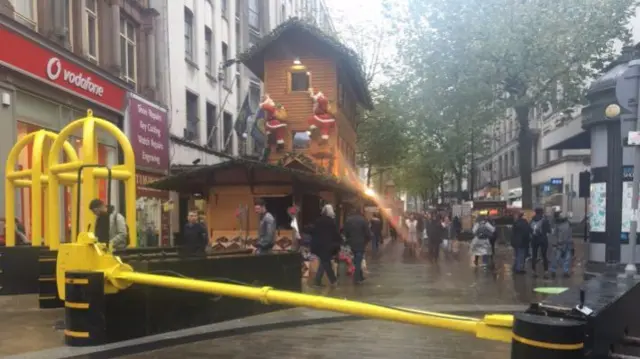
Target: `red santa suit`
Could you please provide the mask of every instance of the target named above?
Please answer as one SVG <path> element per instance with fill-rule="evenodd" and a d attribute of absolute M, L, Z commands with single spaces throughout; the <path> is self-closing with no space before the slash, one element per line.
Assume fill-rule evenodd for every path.
<path fill-rule="evenodd" d="M 313 110 L 314 114 L 308 119 L 309 129 L 312 130 L 319 129 L 322 140 L 328 140 L 329 136 L 330 130 L 334 128 L 336 120 L 328 111 L 329 101 L 321 91 L 314 95 L 312 90 L 309 91 L 314 103 Z"/>
<path fill-rule="evenodd" d="M 265 117 L 265 131 L 268 136 L 274 136 L 277 144 L 280 147 L 284 146 L 284 138 L 286 131 L 287 124 L 283 123 L 276 118 L 276 113 L 277 109 L 274 101 L 266 94 L 264 101 L 260 104 L 260 108 L 264 111 Z"/>

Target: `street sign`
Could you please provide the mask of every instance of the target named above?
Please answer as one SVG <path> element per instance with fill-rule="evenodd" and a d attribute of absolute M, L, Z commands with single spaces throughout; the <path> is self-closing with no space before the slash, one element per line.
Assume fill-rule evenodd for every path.
<path fill-rule="evenodd" d="M 636 146 L 640 145 L 640 131 L 630 131 L 628 134 L 628 145 L 632 146 Z"/>
<path fill-rule="evenodd" d="M 629 63 L 629 67 L 617 78 L 616 82 L 615 91 L 617 100 L 620 106 L 633 113 L 635 113 L 637 109 L 638 88 L 640 87 L 640 60 L 634 60 Z"/>

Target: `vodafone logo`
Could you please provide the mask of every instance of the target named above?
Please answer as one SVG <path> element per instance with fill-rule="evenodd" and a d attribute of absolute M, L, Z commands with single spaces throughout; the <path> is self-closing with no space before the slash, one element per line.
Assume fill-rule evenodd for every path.
<path fill-rule="evenodd" d="M 47 76 L 50 80 L 54 81 L 58 79 L 62 71 L 62 67 L 61 63 L 59 59 L 55 57 L 54 57 L 50 59 L 49 60 L 47 64 L 46 71 Z"/>
<path fill-rule="evenodd" d="M 91 76 L 86 76 L 81 72 L 76 73 L 66 69 L 64 69 L 60 59 L 56 57 L 53 57 L 48 60 L 46 67 L 46 75 L 51 81 L 55 81 L 59 80 L 62 74 L 62 81 L 66 82 L 71 85 L 97 96 L 102 97 L 104 93 L 104 89 L 103 87 L 92 82 Z"/>

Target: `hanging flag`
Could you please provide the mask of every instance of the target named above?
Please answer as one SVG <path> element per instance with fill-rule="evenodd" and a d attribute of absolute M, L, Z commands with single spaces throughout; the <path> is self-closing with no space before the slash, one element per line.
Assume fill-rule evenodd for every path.
<path fill-rule="evenodd" d="M 248 123 L 250 118 L 253 114 L 250 103 L 249 98 L 248 92 L 240 109 L 239 113 L 234 125 L 234 128 L 238 137 L 241 138 L 247 138 Z"/>
<path fill-rule="evenodd" d="M 254 122 L 251 131 L 251 136 L 254 141 L 254 147 L 257 153 L 264 148 L 266 140 L 265 123 L 265 114 L 263 110 L 259 108 L 256 113 Z"/>

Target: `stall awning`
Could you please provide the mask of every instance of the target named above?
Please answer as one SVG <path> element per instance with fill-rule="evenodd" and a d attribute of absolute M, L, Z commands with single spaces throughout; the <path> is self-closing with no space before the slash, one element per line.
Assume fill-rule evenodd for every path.
<path fill-rule="evenodd" d="M 151 188 L 182 193 L 203 193 L 212 188 L 230 186 L 261 186 L 292 185 L 305 191 L 313 192 L 324 191 L 338 191 L 345 195 L 363 198 L 364 195 L 357 185 L 337 180 L 334 176 L 317 174 L 307 171 L 299 170 L 252 160 L 234 158 L 215 165 L 209 165 L 181 167 L 176 173 L 149 184 L 146 186 Z"/>

